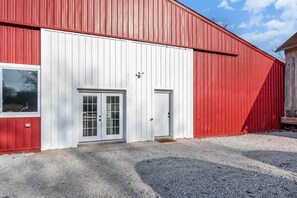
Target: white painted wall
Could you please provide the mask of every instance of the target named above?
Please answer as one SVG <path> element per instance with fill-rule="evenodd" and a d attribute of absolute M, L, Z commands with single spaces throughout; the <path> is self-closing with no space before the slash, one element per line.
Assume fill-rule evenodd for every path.
<path fill-rule="evenodd" d="M 78 143 L 78 135 L 81 131 L 78 126 L 79 121 L 79 113 L 78 88 L 91 88 L 100 90 L 111 89 L 126 90 L 126 122 L 125 129 L 127 142 L 153 140 L 153 121 L 149 120 L 154 116 L 154 89 L 161 89 L 172 90 L 172 107 L 171 111 L 172 121 L 172 133 L 175 138 L 193 138 L 193 51 L 189 49 L 163 46 L 123 40 L 43 29 L 41 34 L 41 116 L 42 150 L 59 148 L 76 147 Z M 141 78 L 136 77 L 137 72 L 145 72 Z"/>

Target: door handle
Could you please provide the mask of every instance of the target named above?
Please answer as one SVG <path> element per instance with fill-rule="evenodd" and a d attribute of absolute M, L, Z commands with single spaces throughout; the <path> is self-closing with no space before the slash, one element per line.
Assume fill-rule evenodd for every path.
<path fill-rule="evenodd" d="M 99 115 L 99 121 L 101 121 L 101 115 Z"/>
<path fill-rule="evenodd" d="M 170 112 L 168 112 L 168 118 L 170 118 Z"/>

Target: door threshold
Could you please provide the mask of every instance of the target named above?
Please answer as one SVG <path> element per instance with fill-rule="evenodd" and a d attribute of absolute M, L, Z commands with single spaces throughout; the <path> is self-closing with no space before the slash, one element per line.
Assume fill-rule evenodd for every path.
<path fill-rule="evenodd" d="M 79 142 L 78 144 L 78 148 L 79 146 L 88 145 L 92 145 L 101 144 L 99 145 L 104 144 L 113 144 L 126 143 L 126 141 L 124 140 L 101 140 L 99 141 L 95 141 Z"/>
<path fill-rule="evenodd" d="M 154 138 L 155 140 L 160 139 L 165 139 L 163 138 L 172 139 L 174 138 L 170 136 L 155 136 Z"/>
<path fill-rule="evenodd" d="M 159 137 L 155 137 L 155 141 L 161 143 L 166 143 L 175 142 L 177 141 L 173 138 L 169 136 L 157 136 Z"/>

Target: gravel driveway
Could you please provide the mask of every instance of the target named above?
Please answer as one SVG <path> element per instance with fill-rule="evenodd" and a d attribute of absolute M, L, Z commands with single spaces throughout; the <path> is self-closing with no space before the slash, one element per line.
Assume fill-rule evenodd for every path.
<path fill-rule="evenodd" d="M 121 149 L 105 150 L 94 150 L 73 149 L 35 154 L 10 155 L 0 156 L 0 197 L 268 197 L 297 197 L 297 133 L 283 132 L 285 133 L 273 133 L 260 135 L 256 134 L 234 137 L 214 138 L 198 140 L 180 140 L 176 143 L 140 143 L 130 144 Z"/>

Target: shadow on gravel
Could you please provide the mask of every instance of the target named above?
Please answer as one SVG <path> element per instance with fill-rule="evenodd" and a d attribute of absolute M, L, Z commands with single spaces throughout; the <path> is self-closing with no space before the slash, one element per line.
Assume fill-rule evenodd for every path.
<path fill-rule="evenodd" d="M 273 133 L 274 136 L 283 137 L 291 138 L 296 139 L 297 139 L 297 132 L 282 132 L 278 133 Z"/>
<path fill-rule="evenodd" d="M 29 159 L 21 164 L 16 165 L 14 168 L 15 171 L 3 173 L 0 168 L 0 197 L 51 197 L 135 197 L 139 197 L 144 196 L 143 192 L 137 190 L 127 178 L 127 173 L 120 170 L 119 165 L 113 161 L 107 160 L 105 157 L 101 157 L 95 153 L 85 153 L 81 154 L 72 154 L 68 156 L 61 156 Z"/>
<path fill-rule="evenodd" d="M 243 155 L 246 157 L 277 167 L 285 170 L 295 172 L 297 173 L 297 153 L 288 152 L 274 151 L 269 151 L 257 150 L 255 151 L 245 152 Z"/>
<path fill-rule="evenodd" d="M 270 136 L 284 137 L 288 138 L 297 139 L 297 132 L 283 131 L 284 132 L 279 132 L 263 133 L 259 133 L 259 135 Z"/>
<path fill-rule="evenodd" d="M 136 170 L 144 182 L 150 186 L 157 193 L 162 197 L 268 197 L 297 197 L 297 184 L 291 181 L 282 178 L 278 178 L 273 176 L 222 165 L 204 161 L 185 158 L 162 158 L 139 162 L 136 166 Z"/>

